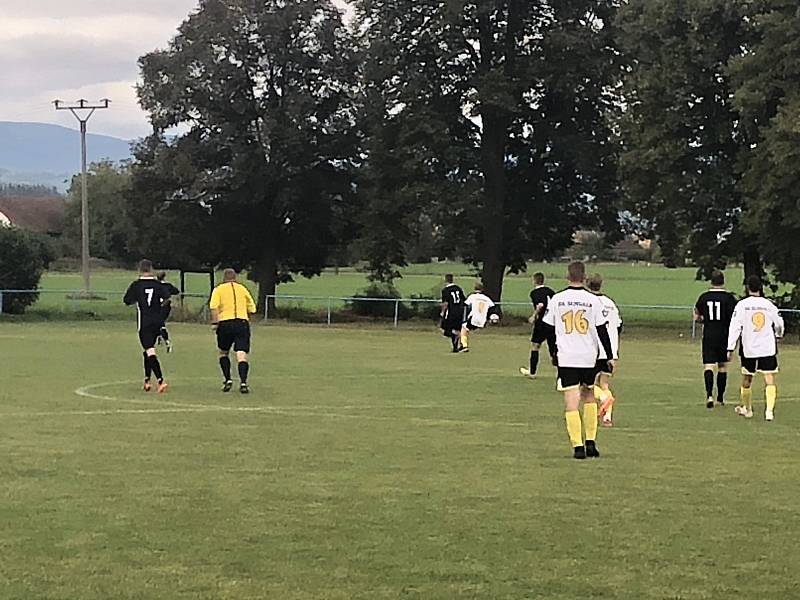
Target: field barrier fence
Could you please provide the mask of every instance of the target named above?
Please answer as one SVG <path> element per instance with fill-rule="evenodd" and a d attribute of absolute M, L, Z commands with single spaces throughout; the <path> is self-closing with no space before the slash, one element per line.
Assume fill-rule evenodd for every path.
<path fill-rule="evenodd" d="M 276 294 L 269 296 L 262 316 L 265 322 L 281 320 L 324 325 L 381 323 L 396 329 L 404 322 L 438 322 L 441 301 L 430 298 L 382 298 L 351 296 L 296 295 Z M 122 303 L 123 291 L 93 291 L 87 296 L 80 291 L 64 289 L 30 290 L 0 290 L 0 314 L 19 312 L 10 303 L 30 304 L 24 312 L 34 317 L 69 320 L 73 318 L 114 319 L 131 318 L 131 309 Z M 656 304 L 618 304 L 626 326 L 643 326 L 677 330 L 683 335 L 696 337 L 700 329 L 694 319 L 693 306 Z M 186 293 L 173 299 L 173 320 L 206 322 L 209 318 L 208 294 Z M 523 324 L 532 312 L 530 302 L 506 301 L 499 304 L 504 316 L 504 322 Z M 791 331 L 800 331 L 800 309 L 780 309 Z M 35 294 L 35 301 L 25 297 Z"/>

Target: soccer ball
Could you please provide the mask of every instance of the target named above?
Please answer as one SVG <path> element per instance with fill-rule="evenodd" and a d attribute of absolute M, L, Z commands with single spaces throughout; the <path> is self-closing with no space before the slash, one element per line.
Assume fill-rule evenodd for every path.
<path fill-rule="evenodd" d="M 492 314 L 489 318 L 489 319 L 492 324 L 496 324 L 500 322 L 500 316 L 497 314 Z"/>

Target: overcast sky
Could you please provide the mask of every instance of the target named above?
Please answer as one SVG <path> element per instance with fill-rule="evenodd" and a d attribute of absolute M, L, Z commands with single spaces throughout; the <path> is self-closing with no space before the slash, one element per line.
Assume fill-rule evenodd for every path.
<path fill-rule="evenodd" d="M 84 98 L 94 100 L 107 97 L 113 101 L 110 110 L 98 112 L 90 122 L 90 131 L 129 139 L 148 134 L 149 129 L 144 115 L 138 107 L 133 87 L 138 77 L 137 60 L 143 54 L 166 45 L 178 26 L 197 4 L 197 0 L 37 0 L 0 0 L 0 121 L 48 122 L 76 128 L 74 117 L 68 112 L 55 112 L 51 103 L 56 98 L 68 101 Z"/>

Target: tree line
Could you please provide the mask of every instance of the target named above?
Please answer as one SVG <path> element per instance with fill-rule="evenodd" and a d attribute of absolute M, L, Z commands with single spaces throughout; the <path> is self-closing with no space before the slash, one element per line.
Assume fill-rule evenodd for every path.
<path fill-rule="evenodd" d="M 658 241 L 668 265 L 695 264 L 702 276 L 732 261 L 744 263 L 747 274 L 769 271 L 779 282 L 800 282 L 800 247 L 793 239 L 800 226 L 800 8 L 787 0 L 504 0 L 485 2 L 422 0 L 357 0 L 351 24 L 329 0 L 202 0 L 166 48 L 141 57 L 138 93 L 154 132 L 136 144 L 130 164 L 94 166 L 93 196 L 114 198 L 93 205 L 93 254 L 130 260 L 145 254 L 169 267 L 228 264 L 248 271 L 259 286 L 259 307 L 282 281 L 319 274 L 324 266 L 364 259 L 374 281 L 391 282 L 421 244 L 438 256 L 458 257 L 475 266 L 491 297 L 500 300 L 504 273 L 523 271 L 528 260 L 554 257 L 570 245 L 576 230 L 598 230 L 609 243 L 631 233 Z"/>

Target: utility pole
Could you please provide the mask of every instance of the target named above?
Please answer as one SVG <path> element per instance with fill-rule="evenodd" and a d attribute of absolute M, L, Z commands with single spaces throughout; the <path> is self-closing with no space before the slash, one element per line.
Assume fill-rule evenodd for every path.
<path fill-rule="evenodd" d="M 82 245 L 81 254 L 83 285 L 82 295 L 90 298 L 89 231 L 88 197 L 87 192 L 87 151 L 86 138 L 88 121 L 96 110 L 109 108 L 110 100 L 106 99 L 101 100 L 96 104 L 91 104 L 82 98 L 72 105 L 64 105 L 60 99 L 53 102 L 56 110 L 69 110 L 80 123 L 81 143 L 82 175 L 81 222 Z"/>

